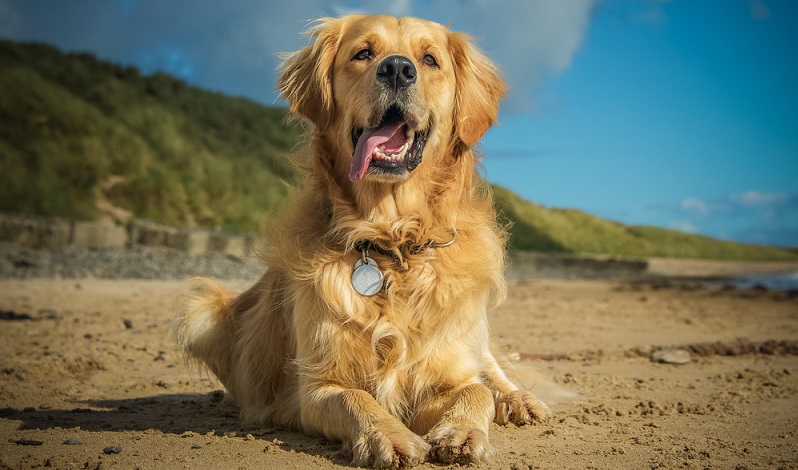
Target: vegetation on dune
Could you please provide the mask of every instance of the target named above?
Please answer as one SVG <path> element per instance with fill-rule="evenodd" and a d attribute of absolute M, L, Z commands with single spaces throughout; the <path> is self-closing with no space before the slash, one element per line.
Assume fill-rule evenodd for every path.
<path fill-rule="evenodd" d="M 109 64 L 86 54 L 64 54 L 49 46 L 0 41 L 0 166 L 0 211 L 58 216 L 83 219 L 138 217 L 168 224 L 213 227 L 248 233 L 259 229 L 260 222 L 282 205 L 297 174 L 287 157 L 301 140 L 301 127 L 287 123 L 284 108 L 262 106 L 251 101 L 202 90 L 161 73 L 143 77 L 136 68 Z M 651 227 L 633 227 L 607 221 L 576 210 L 548 209 L 524 200 L 507 189 L 495 186 L 494 190 L 500 215 L 512 224 L 511 249 L 636 257 L 652 256 L 733 259 L 798 259 L 797 252 L 728 242 Z"/>
<path fill-rule="evenodd" d="M 63 54 L 49 46 L 1 41 L 0 46 L 0 87 L 7 92 L 0 94 L 0 161 L 4 191 L 0 197 L 0 210 L 91 219 L 100 216 L 99 199 L 140 217 L 167 223 L 207 226 L 240 231 L 256 231 L 265 213 L 276 209 L 288 194 L 283 181 L 292 180 L 294 172 L 287 155 L 299 140 L 301 129 L 285 122 L 285 110 L 194 88 L 164 74 L 142 77 L 135 68 L 104 63 L 87 54 Z"/>
<path fill-rule="evenodd" d="M 578 210 L 570 209 L 550 209 L 527 201 L 505 188 L 492 186 L 499 215 L 512 224 L 510 243 L 510 248 L 521 250 L 616 256 L 635 258 L 666 257 L 679 258 L 697 258 L 739 260 L 798 260 L 794 251 L 773 247 L 760 246 L 713 239 L 709 237 L 649 226 L 629 226 L 616 222 L 605 220 Z"/>

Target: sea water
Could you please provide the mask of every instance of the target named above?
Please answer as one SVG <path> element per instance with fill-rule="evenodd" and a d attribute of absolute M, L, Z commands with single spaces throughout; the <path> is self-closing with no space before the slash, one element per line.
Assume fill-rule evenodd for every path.
<path fill-rule="evenodd" d="M 777 273 L 761 274 L 754 274 L 739 276 L 728 280 L 727 284 L 730 284 L 739 289 L 749 289 L 758 286 L 764 287 L 769 290 L 786 291 L 798 291 L 798 271 L 794 272 Z"/>

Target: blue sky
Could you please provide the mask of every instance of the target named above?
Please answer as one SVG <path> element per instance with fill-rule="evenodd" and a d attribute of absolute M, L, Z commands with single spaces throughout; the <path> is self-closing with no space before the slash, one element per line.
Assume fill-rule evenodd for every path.
<path fill-rule="evenodd" d="M 80 1 L 0 0 L 0 37 L 48 42 L 68 51 L 87 51 L 118 63 L 138 65 L 146 74 L 161 69 L 202 87 L 251 98 L 266 104 L 281 104 L 273 90 L 278 53 L 299 49 L 307 41 L 299 35 L 310 19 L 355 11 L 420 16 L 472 34 L 482 49 L 502 67 L 511 91 L 500 116 L 501 126 L 490 131 L 482 143 L 487 179 L 511 188 L 533 202 L 556 208 L 576 208 L 623 223 L 654 225 L 745 242 L 798 246 L 798 3 L 793 0 L 469 0 L 337 1 L 301 0 L 289 2 L 192 0 L 84 0 Z"/>

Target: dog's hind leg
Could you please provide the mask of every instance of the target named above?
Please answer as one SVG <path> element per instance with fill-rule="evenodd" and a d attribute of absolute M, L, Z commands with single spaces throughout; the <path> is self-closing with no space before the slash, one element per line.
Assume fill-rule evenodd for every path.
<path fill-rule="evenodd" d="M 176 301 L 173 310 L 175 316 L 170 333 L 189 359 L 195 359 L 201 362 L 223 382 L 227 385 L 228 377 L 232 367 L 232 349 L 234 330 L 230 306 L 236 295 L 212 280 L 203 278 L 196 278 L 189 281 L 183 293 Z"/>

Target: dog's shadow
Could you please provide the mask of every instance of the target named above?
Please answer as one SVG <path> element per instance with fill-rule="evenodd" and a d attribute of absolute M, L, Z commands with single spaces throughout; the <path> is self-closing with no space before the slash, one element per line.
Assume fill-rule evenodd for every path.
<path fill-rule="evenodd" d="M 341 445 L 322 438 L 312 438 L 301 433 L 276 428 L 245 426 L 240 421 L 235 406 L 223 401 L 224 393 L 218 391 L 207 394 L 164 394 L 138 398 L 99 400 L 88 400 L 85 408 L 63 409 L 23 409 L 7 408 L 0 410 L 0 418 L 22 422 L 18 430 L 41 430 L 57 428 L 69 429 L 79 427 L 81 431 L 108 431 L 113 432 L 158 430 L 164 433 L 183 435 L 225 436 L 235 438 L 261 440 L 271 446 L 276 445 L 283 449 L 320 457 L 338 465 L 349 466 L 352 457 L 341 454 Z"/>

